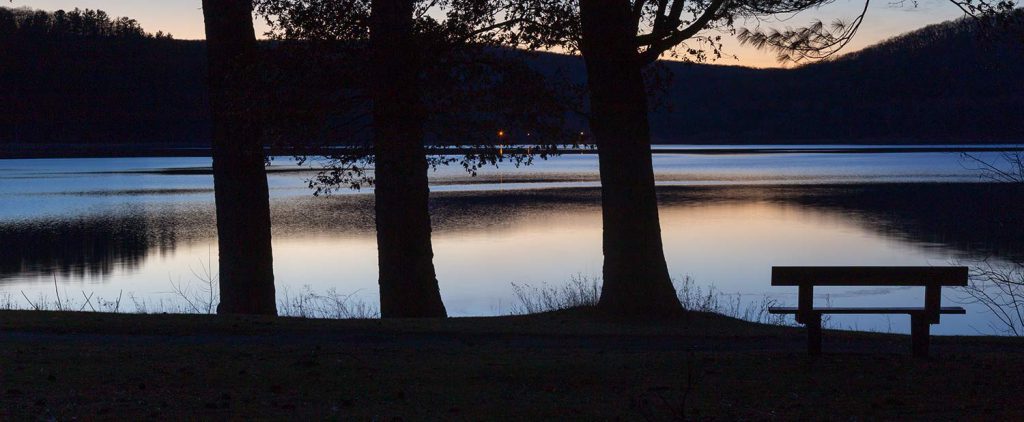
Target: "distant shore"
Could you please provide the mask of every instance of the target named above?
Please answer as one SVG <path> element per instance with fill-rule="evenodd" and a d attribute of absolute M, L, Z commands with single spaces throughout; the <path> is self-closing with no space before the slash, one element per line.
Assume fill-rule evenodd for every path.
<path fill-rule="evenodd" d="M 736 144 L 657 144 L 652 147 L 655 154 L 695 154 L 702 155 L 757 154 L 826 153 L 844 154 L 849 153 L 910 153 L 933 152 L 968 153 L 977 152 L 1024 152 L 1024 144 L 1009 143 L 1003 144 L 833 144 L 811 143 L 807 144 L 770 144 L 758 145 Z M 33 144 L 11 144 L 0 146 L 0 159 L 67 158 L 118 158 L 141 157 L 211 157 L 211 151 L 209 147 L 140 145 L 91 145 Z M 483 148 L 461 147 L 451 147 L 433 150 L 434 154 L 460 154 L 485 152 Z M 574 147 L 568 146 L 560 149 L 560 154 L 596 154 L 597 150 L 592 147 Z M 273 156 L 289 156 L 297 154 L 295 150 L 280 148 L 267 148 L 267 154 Z M 313 156 L 323 155 L 344 149 L 344 147 L 332 147 L 301 152 Z M 509 154 L 529 152 L 533 150 L 524 146 L 508 146 L 503 148 L 503 152 Z"/>

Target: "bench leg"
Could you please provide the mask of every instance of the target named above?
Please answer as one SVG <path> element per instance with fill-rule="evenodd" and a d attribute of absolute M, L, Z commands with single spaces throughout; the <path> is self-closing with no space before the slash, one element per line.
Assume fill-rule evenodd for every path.
<path fill-rule="evenodd" d="M 819 313 L 808 313 L 810 314 L 805 316 L 806 320 L 805 322 L 808 335 L 808 342 L 807 344 L 808 354 L 813 355 L 820 355 L 822 351 L 822 332 L 821 319 L 822 315 Z"/>
<path fill-rule="evenodd" d="M 928 356 L 929 352 L 930 328 L 930 322 L 928 318 L 922 315 L 913 315 L 911 319 L 912 352 L 914 357 L 919 357 L 923 358 Z"/>

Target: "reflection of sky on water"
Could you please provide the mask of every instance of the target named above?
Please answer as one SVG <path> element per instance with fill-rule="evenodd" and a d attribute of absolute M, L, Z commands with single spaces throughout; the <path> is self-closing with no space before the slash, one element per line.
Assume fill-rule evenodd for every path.
<path fill-rule="evenodd" d="M 170 281 L 194 281 L 191 269 L 216 258 L 210 174 L 166 174 L 165 169 L 207 167 L 208 158 L 142 158 L 138 159 L 0 160 L 0 225 L 6 237 L 0 292 L 52 296 L 53 280 L 45 268 L 61 262 L 66 275 L 57 275 L 62 288 L 75 295 L 80 291 L 108 298 L 130 292 L 153 301 L 172 300 Z M 486 169 L 479 178 L 469 178 L 458 169 L 443 169 L 434 174 L 435 261 L 444 299 L 451 315 L 485 315 L 507 312 L 514 297 L 511 283 L 559 285 L 577 274 L 596 277 L 602 271 L 600 212 L 595 189 L 516 189 L 597 186 L 596 156 L 572 154 L 525 168 Z M 793 304 L 796 293 L 768 286 L 771 265 L 942 265 L 969 255 L 957 242 L 939 241 L 905 230 L 934 231 L 885 220 L 885 209 L 840 202 L 787 199 L 793 192 L 767 193 L 757 185 L 744 189 L 671 190 L 664 194 L 661 216 L 668 264 L 674 277 L 693 276 L 700 285 L 714 284 L 720 291 L 744 294 L 744 300 L 757 301 L 765 294 Z M 319 292 L 333 288 L 373 303 L 376 299 L 376 244 L 373 236 L 372 197 L 366 193 L 313 199 L 303 182 L 311 173 L 280 172 L 269 175 L 274 200 L 275 266 L 279 295 L 299 293 L 306 285 Z M 908 153 L 904 154 L 833 154 L 657 155 L 654 160 L 662 185 L 729 185 L 944 181 L 978 181 L 978 174 L 967 168 L 956 153 Z M 923 300 L 920 289 L 848 289 L 821 290 L 833 305 L 914 305 Z M 973 327 L 987 332 L 985 314 L 973 308 L 968 317 L 946 317 L 935 332 L 973 334 Z M 906 331 L 908 322 L 899 317 L 856 317 L 837 319 L 840 325 Z M 68 250 L 60 250 L 45 242 L 68 244 Z M 104 265 L 103 271 L 86 271 L 83 267 Z M 61 232 L 61 241 L 40 233 Z"/>
<path fill-rule="evenodd" d="M 82 213 L 97 208 L 108 208 L 127 202 L 140 204 L 192 201 L 212 201 L 212 176 L 208 174 L 181 174 L 165 171 L 169 169 L 202 169 L 210 166 L 209 158 L 178 157 L 174 158 L 123 158 L 0 160 L 0 197 L 7 203 L 0 212 L 0 219 L 31 218 L 45 215 Z M 978 173 L 956 153 L 929 152 L 923 153 L 861 154 L 797 153 L 771 154 L 657 154 L 654 158 L 659 183 L 666 185 L 857 183 L 894 182 L 973 181 L 978 180 Z M 443 167 L 432 174 L 433 191 L 476 191 L 502 189 L 549 188 L 599 185 L 596 155 L 566 155 L 549 160 L 537 160 L 532 166 L 517 168 L 509 164 L 485 168 L 477 178 L 470 177 L 459 167 Z M 320 164 L 314 162 L 304 167 L 312 171 L 271 172 L 268 179 L 272 194 L 275 198 L 310 195 L 306 182 Z M 274 159 L 272 170 L 296 170 L 289 158 Z M 340 190 L 338 194 L 367 193 L 370 189 L 359 191 Z M 979 153 L 979 157 L 997 159 L 997 153 Z"/>

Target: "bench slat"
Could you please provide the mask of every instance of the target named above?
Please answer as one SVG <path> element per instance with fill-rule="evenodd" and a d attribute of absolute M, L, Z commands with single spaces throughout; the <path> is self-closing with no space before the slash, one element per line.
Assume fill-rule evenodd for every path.
<path fill-rule="evenodd" d="M 803 285 L 826 286 L 925 286 L 929 285 L 948 286 L 966 286 L 968 281 L 968 267 L 853 267 L 845 266 L 823 267 L 797 267 L 777 266 L 772 268 L 772 286 L 798 286 Z"/>
<path fill-rule="evenodd" d="M 812 308 L 812 312 L 816 313 L 835 314 L 913 314 L 924 313 L 928 311 L 926 308 L 918 307 L 821 307 L 817 308 Z M 799 312 L 799 308 L 795 307 L 769 307 L 768 312 L 772 314 L 795 314 Z M 938 309 L 940 314 L 966 314 L 966 310 L 961 307 L 942 307 Z"/>

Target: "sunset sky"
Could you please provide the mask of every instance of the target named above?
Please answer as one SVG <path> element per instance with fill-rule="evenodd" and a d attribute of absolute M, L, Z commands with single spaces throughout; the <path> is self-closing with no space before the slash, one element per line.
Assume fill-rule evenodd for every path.
<path fill-rule="evenodd" d="M 148 32 L 162 31 L 169 32 L 179 39 L 204 39 L 203 20 L 200 0 L 15 0 L 7 6 L 49 10 L 81 8 L 102 9 L 114 16 L 126 16 L 137 19 Z M 890 37 L 928 25 L 960 17 L 960 11 L 947 0 L 920 0 L 915 7 L 912 1 L 908 0 L 901 6 L 892 1 L 876 1 L 870 7 L 864 24 L 856 39 L 848 47 L 848 51 L 854 51 Z M 863 6 L 864 2 L 855 0 L 837 0 L 832 4 L 780 20 L 775 18 L 764 21 L 760 25 L 781 28 L 788 26 L 802 26 L 816 18 L 828 22 L 837 18 L 853 18 Z M 758 67 L 778 67 L 773 54 L 740 46 L 731 39 L 726 45 L 728 53 L 738 56 L 738 60 L 724 59 L 717 63 Z M 257 32 L 264 32 L 267 28 L 261 23 L 257 27 Z M 752 27 L 757 23 L 750 22 L 743 26 Z"/>

